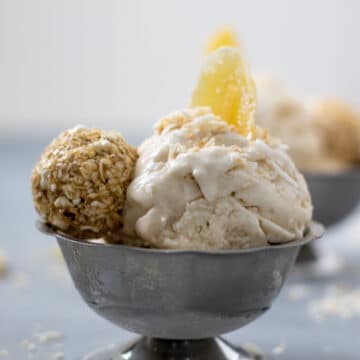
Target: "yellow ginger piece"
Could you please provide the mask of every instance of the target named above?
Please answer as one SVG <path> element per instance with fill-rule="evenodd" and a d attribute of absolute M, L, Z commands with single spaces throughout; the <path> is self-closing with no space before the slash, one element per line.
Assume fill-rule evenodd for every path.
<path fill-rule="evenodd" d="M 245 136 L 254 135 L 255 131 L 254 114 L 256 103 L 256 89 L 248 65 L 244 60 L 239 49 L 230 47 L 222 47 L 207 56 L 203 65 L 198 82 L 192 96 L 192 106 L 207 106 L 211 108 L 214 114 L 220 117 L 231 125 L 235 126 L 240 133 Z"/>
<path fill-rule="evenodd" d="M 240 43 L 238 39 L 235 31 L 231 28 L 226 27 L 221 29 L 211 37 L 206 48 L 206 54 L 211 53 L 217 50 L 218 48 L 226 46 L 238 48 L 240 48 Z"/>

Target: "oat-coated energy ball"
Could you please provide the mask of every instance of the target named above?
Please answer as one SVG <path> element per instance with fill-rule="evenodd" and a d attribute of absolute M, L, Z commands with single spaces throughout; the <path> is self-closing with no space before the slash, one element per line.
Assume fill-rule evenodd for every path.
<path fill-rule="evenodd" d="M 94 128 L 77 127 L 60 134 L 49 146 L 44 152 L 32 173 L 32 187 L 33 199 L 36 209 L 44 221 L 65 232 L 77 238 L 93 238 L 106 237 L 121 227 L 122 223 L 122 213 L 127 187 L 132 178 L 137 158 L 137 150 L 130 145 L 115 131 L 105 131 Z"/>

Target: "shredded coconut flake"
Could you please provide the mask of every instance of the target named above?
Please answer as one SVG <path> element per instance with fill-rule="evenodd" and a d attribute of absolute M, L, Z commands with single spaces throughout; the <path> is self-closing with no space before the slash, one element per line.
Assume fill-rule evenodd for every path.
<path fill-rule="evenodd" d="M 58 360 L 63 360 L 64 358 L 64 353 L 62 352 L 57 352 L 51 355 L 51 359 Z"/>
<path fill-rule="evenodd" d="M 286 348 L 286 345 L 282 343 L 278 345 L 273 348 L 272 351 L 273 355 L 281 355 L 285 352 Z"/>
<path fill-rule="evenodd" d="M 259 360 L 264 358 L 264 353 L 262 349 L 257 345 L 252 343 L 246 343 L 242 345 L 242 347 L 245 351 L 249 352 L 253 359 L 255 360 Z"/>
<path fill-rule="evenodd" d="M 292 302 L 299 302 L 309 297 L 309 288 L 305 285 L 298 284 L 290 286 L 289 287 L 287 295 L 288 299 Z"/>
<path fill-rule="evenodd" d="M 51 330 L 49 331 L 43 332 L 34 334 L 34 338 L 38 340 L 41 343 L 58 342 L 62 340 L 63 340 L 63 334 L 57 331 Z"/>
<path fill-rule="evenodd" d="M 360 317 L 360 288 L 354 289 L 346 289 L 339 286 L 330 286 L 326 291 L 324 296 L 320 299 L 310 302 L 308 309 L 310 316 L 316 320 L 320 321 L 325 319 L 329 317 L 338 317 L 344 319 L 349 319 L 355 317 Z"/>
<path fill-rule="evenodd" d="M 9 352 L 5 349 L 1 349 L 0 352 L 0 357 L 7 357 L 9 354 Z"/>
<path fill-rule="evenodd" d="M 24 348 L 29 352 L 32 353 L 37 352 L 38 349 L 36 344 L 35 343 L 30 341 L 26 339 L 22 341 L 21 341 L 20 345 Z"/>
<path fill-rule="evenodd" d="M 20 289 L 24 288 L 28 285 L 29 281 L 29 276 L 25 273 L 18 272 L 20 273 L 15 273 L 12 280 L 15 288 Z"/>

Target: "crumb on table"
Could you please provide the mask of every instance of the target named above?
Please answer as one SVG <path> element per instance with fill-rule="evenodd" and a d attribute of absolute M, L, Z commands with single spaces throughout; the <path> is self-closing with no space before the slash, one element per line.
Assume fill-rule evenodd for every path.
<path fill-rule="evenodd" d="M 7 271 L 8 265 L 8 260 L 6 253 L 2 250 L 0 248 L 0 277 L 4 275 Z"/>

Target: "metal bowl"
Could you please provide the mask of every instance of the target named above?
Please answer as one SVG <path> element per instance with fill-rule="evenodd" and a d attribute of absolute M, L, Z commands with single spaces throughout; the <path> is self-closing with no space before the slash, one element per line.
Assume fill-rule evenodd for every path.
<path fill-rule="evenodd" d="M 59 244 L 74 283 L 86 303 L 101 316 L 121 327 L 148 337 L 175 340 L 192 340 L 210 338 L 239 328 L 249 323 L 268 310 L 279 292 L 295 260 L 301 246 L 322 235 L 324 227 L 313 222 L 302 240 L 285 244 L 240 250 L 199 251 L 146 249 L 120 245 L 100 244 L 77 240 L 54 232 L 43 224 L 39 225 L 40 230 L 55 236 Z M 149 350 L 129 359 L 150 359 Z M 162 346 L 157 342 L 156 349 L 165 348 L 168 340 L 163 340 Z M 144 342 L 138 344 L 138 349 L 145 344 L 153 344 L 155 340 Z M 189 349 L 199 342 L 190 341 Z M 148 345 L 147 350 L 155 347 Z M 156 359 L 162 359 L 158 353 Z M 208 356 L 199 358 L 212 359 Z"/>
<path fill-rule="evenodd" d="M 314 213 L 313 218 L 327 226 L 333 225 L 342 220 L 352 212 L 358 205 L 360 198 L 360 170 L 341 173 L 342 174 L 304 174 L 311 194 L 314 207 Z"/>
<path fill-rule="evenodd" d="M 313 218 L 323 224 L 327 227 L 335 224 L 343 220 L 354 211 L 358 205 L 360 198 L 360 171 L 356 170 L 337 174 L 304 174 L 308 185 L 314 207 L 314 211 Z M 318 258 L 317 250 L 310 244 L 305 246 L 300 250 L 297 263 L 302 264 L 307 264 L 314 263 Z"/>

